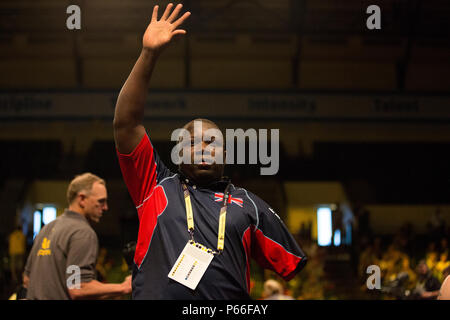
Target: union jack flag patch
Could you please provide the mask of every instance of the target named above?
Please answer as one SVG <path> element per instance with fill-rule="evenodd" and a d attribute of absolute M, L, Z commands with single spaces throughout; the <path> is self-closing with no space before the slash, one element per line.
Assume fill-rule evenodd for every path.
<path fill-rule="evenodd" d="M 228 200 L 228 204 L 232 203 L 236 204 L 241 207 L 243 207 L 243 202 L 242 198 L 235 198 L 231 196 L 229 196 Z M 215 202 L 222 202 L 223 200 L 224 194 L 222 193 L 215 193 Z"/>

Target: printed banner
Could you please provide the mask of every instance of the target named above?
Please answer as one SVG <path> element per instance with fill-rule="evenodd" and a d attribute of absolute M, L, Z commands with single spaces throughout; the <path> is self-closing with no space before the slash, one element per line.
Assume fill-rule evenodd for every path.
<path fill-rule="evenodd" d="M 385 95 L 317 94 L 271 93 L 183 92 L 176 92 L 151 92 L 147 100 L 145 114 L 146 118 L 159 119 L 205 117 L 237 119 L 305 120 L 434 120 L 441 121 L 450 119 L 450 97 L 446 96 Z M 94 119 L 112 120 L 118 93 L 106 92 L 83 93 L 69 92 L 47 93 L 23 93 L 0 93 L 0 120 L 49 119 L 61 120 Z"/>

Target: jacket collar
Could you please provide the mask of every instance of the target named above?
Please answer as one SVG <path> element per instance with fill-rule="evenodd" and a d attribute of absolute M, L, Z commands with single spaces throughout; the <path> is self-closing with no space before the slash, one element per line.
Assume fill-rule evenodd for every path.
<path fill-rule="evenodd" d="M 231 185 L 231 180 L 228 176 L 224 176 L 219 180 L 215 181 L 205 186 L 197 186 L 195 182 L 188 178 L 180 171 L 178 172 L 181 183 L 184 183 L 194 188 L 195 189 L 197 188 L 202 189 L 206 189 L 214 191 L 219 191 L 223 192 L 230 183 Z"/>

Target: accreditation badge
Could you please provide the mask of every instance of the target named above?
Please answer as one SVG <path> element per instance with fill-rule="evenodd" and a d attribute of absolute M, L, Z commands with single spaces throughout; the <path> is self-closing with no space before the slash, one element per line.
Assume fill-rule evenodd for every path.
<path fill-rule="evenodd" d="M 168 277 L 188 287 L 193 290 L 195 290 L 197 286 L 215 255 L 207 251 L 209 250 L 203 246 L 192 241 L 189 241 L 183 250 L 170 271 Z"/>

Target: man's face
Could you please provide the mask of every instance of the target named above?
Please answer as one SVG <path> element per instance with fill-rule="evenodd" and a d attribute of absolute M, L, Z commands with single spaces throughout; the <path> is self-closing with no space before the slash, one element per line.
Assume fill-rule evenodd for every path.
<path fill-rule="evenodd" d="M 225 152 L 223 148 L 223 142 L 213 148 L 210 144 L 216 141 L 214 137 L 211 139 L 204 137 L 204 133 L 209 129 L 217 129 L 214 125 L 203 121 L 201 126 L 194 127 L 194 126 L 187 128 L 191 134 L 191 143 L 190 147 L 191 157 L 191 164 L 180 164 L 180 170 L 189 178 L 199 185 L 206 185 L 219 180 L 222 177 L 224 169 L 224 164 L 219 164 L 214 162 L 214 158 L 217 153 L 218 156 L 223 155 L 223 163 L 225 160 Z M 202 138 L 196 146 L 194 139 L 195 135 Z M 193 159 L 200 156 L 201 158 L 201 163 L 195 164 Z"/>
<path fill-rule="evenodd" d="M 102 184 L 98 182 L 94 182 L 91 190 L 89 193 L 81 192 L 80 195 L 81 199 L 80 204 L 84 211 L 86 218 L 91 221 L 98 223 L 104 212 L 108 209 L 107 202 L 107 192 L 106 187 Z"/>
<path fill-rule="evenodd" d="M 417 273 L 420 275 L 425 276 L 428 272 L 428 268 L 426 264 L 424 263 L 420 263 L 417 267 Z"/>

